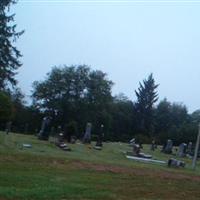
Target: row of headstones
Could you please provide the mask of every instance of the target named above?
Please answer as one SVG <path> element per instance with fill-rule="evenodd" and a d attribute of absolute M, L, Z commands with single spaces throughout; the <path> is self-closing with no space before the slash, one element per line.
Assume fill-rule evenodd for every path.
<path fill-rule="evenodd" d="M 187 155 L 188 153 L 188 155 L 192 155 L 192 142 L 189 142 L 188 145 L 186 143 L 182 143 L 179 145 L 178 154 L 179 157 L 183 157 Z M 168 139 L 166 143 L 166 144 L 163 145 L 161 152 L 168 154 L 172 154 L 173 152 L 173 141 L 169 139 Z M 142 147 L 142 145 L 135 142 L 135 138 L 131 139 L 129 143 L 132 147 L 133 145 L 133 151 L 136 155 L 139 154 L 140 150 Z M 156 145 L 155 140 L 153 140 L 151 145 L 150 148 L 153 152 L 157 147 L 157 143 Z"/>
<path fill-rule="evenodd" d="M 192 142 L 189 142 L 188 145 L 185 143 L 181 143 L 179 146 L 178 153 L 176 154 L 180 157 L 185 157 L 187 154 L 191 156 L 192 154 Z M 164 153 L 168 154 L 172 154 L 173 152 L 173 141 L 169 139 L 163 147 L 161 151 Z"/>
<path fill-rule="evenodd" d="M 48 140 L 49 136 L 50 122 L 50 117 L 44 117 L 42 122 L 41 129 L 38 135 L 38 139 L 44 140 Z M 91 137 L 92 123 L 88 122 L 86 126 L 85 132 L 83 137 L 82 142 L 85 144 L 90 144 L 91 142 Z M 96 144 L 94 148 L 98 150 L 101 150 L 103 145 L 102 140 L 103 142 L 103 138 L 104 132 L 103 134 L 104 125 L 101 125 L 99 134 L 98 135 Z M 64 150 L 70 150 L 64 142 L 64 139 L 63 134 L 61 131 L 58 136 L 58 141 L 57 139 L 56 145 L 63 149 Z M 75 142 L 74 139 L 73 141 Z"/>
<path fill-rule="evenodd" d="M 132 152 L 127 152 L 127 155 L 132 156 L 134 156 L 146 159 L 151 159 L 152 157 L 151 155 L 145 154 L 141 152 L 142 145 L 141 144 L 137 144 L 134 138 L 128 143 L 133 147 L 133 148 Z M 188 151 L 186 151 L 187 145 L 184 143 L 180 144 L 179 146 L 179 150 L 178 154 L 180 157 L 184 157 L 186 154 L 186 152 L 191 152 L 192 150 L 192 143 L 190 142 L 188 146 Z M 170 158 L 167 163 L 168 167 L 185 167 L 185 163 L 186 162 L 182 161 L 172 158 Z M 172 153 L 173 143 L 171 140 L 168 140 L 166 144 L 165 146 L 164 144 L 162 151 L 165 153 Z M 151 146 L 151 150 L 155 151 L 154 150 L 158 147 L 153 139 Z"/>

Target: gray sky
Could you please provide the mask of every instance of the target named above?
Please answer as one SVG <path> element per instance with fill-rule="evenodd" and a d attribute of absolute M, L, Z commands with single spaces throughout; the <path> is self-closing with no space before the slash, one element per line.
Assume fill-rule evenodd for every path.
<path fill-rule="evenodd" d="M 25 33 L 18 41 L 17 45 L 23 55 L 22 61 L 23 65 L 19 71 L 18 77 L 19 81 L 19 85 L 26 94 L 30 96 L 31 85 L 34 80 L 43 80 L 47 72 L 49 72 L 52 66 L 65 64 L 69 65 L 73 64 L 86 64 L 90 66 L 94 69 L 99 69 L 107 73 L 109 78 L 116 83 L 113 89 L 113 95 L 122 92 L 132 100 L 135 100 L 134 90 L 138 88 L 138 83 L 148 76 L 152 72 L 154 75 L 156 82 L 160 84 L 158 91 L 160 100 L 166 97 L 171 101 L 176 102 L 182 102 L 187 105 L 190 112 L 200 108 L 200 96 L 198 87 L 200 84 L 200 27 L 199 23 L 200 17 L 200 3 L 193 3 L 177 1 L 174 3 L 151 2 L 135 3 L 126 1 L 125 3 L 117 2 L 100 3 L 100 1 L 95 3 L 83 2 L 68 3 L 51 1 L 35 2 L 31 0 L 31 2 L 19 0 L 18 4 L 11 10 L 16 13 L 15 19 L 18 25 L 18 30 L 25 29 Z"/>

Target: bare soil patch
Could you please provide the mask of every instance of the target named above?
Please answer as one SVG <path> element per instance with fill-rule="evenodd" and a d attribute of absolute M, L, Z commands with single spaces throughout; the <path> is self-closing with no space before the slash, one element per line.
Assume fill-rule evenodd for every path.
<path fill-rule="evenodd" d="M 171 172 L 163 170 L 156 169 L 136 168 L 124 167 L 107 165 L 103 164 L 98 164 L 90 163 L 79 161 L 74 161 L 70 164 L 72 164 L 74 168 L 83 169 L 95 170 L 96 171 L 102 172 L 121 173 L 132 175 L 145 176 L 153 177 L 157 177 L 162 179 L 181 180 L 188 180 L 200 182 L 200 176 L 196 176 L 188 174 L 186 174 L 180 171 L 175 172 Z"/>

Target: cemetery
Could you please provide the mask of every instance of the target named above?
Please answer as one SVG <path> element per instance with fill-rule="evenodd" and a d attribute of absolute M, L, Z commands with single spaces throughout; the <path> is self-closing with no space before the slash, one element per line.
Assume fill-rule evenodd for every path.
<path fill-rule="evenodd" d="M 200 200 L 200 96 L 198 92 L 199 78 L 199 64 L 200 30 L 198 26 L 200 1 L 143 1 L 131 0 L 125 1 L 89 0 L 0 0 L 0 188 L 0 200 L 159 200 Z"/>
<path fill-rule="evenodd" d="M 150 144 L 142 144 L 142 151 L 136 140 L 132 140 L 132 144 L 117 142 L 102 142 L 103 133 L 97 138 L 97 141 L 91 141 L 92 127 L 92 123 L 87 123 L 82 141 L 80 140 L 70 143 L 63 139 L 62 133 L 59 134 L 57 138 L 48 135 L 48 140 L 39 138 L 35 136 L 12 133 L 1 132 L 0 137 L 0 151 L 1 155 L 0 172 L 0 196 L 4 199 L 106 199 L 132 199 L 133 192 L 136 199 L 185 199 L 189 198 L 197 200 L 200 194 L 199 190 L 200 178 L 200 165 L 198 161 L 195 171 L 192 168 L 192 159 L 187 156 L 188 148 L 185 151 L 185 144 L 178 147 L 173 146 L 171 141 L 167 140 L 165 146 L 171 146 L 166 152 L 163 152 L 163 147 L 159 145 L 153 151 Z M 127 159 L 128 156 L 133 156 L 139 159 Z M 101 147 L 101 151 L 97 151 L 95 147 Z M 103 126 L 101 126 L 101 134 L 103 131 Z M 92 147 L 88 149 L 88 144 Z M 178 152 L 175 148 L 179 148 Z M 46 127 L 42 126 L 43 130 Z M 189 196 L 193 194 L 192 198 Z"/>

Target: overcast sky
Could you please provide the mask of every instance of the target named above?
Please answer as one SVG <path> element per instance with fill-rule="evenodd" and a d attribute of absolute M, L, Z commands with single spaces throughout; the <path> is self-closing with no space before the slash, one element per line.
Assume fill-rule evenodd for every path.
<path fill-rule="evenodd" d="M 15 19 L 18 26 L 18 30 L 25 29 L 25 33 L 18 41 L 17 45 L 23 56 L 22 61 L 23 65 L 19 71 L 18 77 L 19 85 L 26 94 L 30 95 L 31 86 L 33 81 L 38 80 L 43 80 L 46 73 L 50 71 L 52 66 L 65 64 L 70 65 L 88 64 L 93 69 L 99 69 L 107 73 L 109 78 L 115 83 L 113 90 L 113 95 L 122 92 L 132 100 L 135 100 L 134 90 L 138 88 L 138 84 L 152 72 L 156 81 L 160 85 L 158 89 L 160 100 L 166 97 L 173 102 L 182 102 L 187 105 L 190 112 L 200 108 L 200 27 L 199 23 L 200 19 L 200 3 L 190 3 L 186 2 L 166 3 L 145 2 L 141 3 L 135 2 L 114 2 L 102 3 L 99 1 L 95 3 L 83 2 L 67 3 L 54 1 L 50 2 L 46 1 L 38 2 L 31 0 L 31 2 L 19 0 L 18 4 L 13 7 L 12 12 L 16 13 Z"/>

